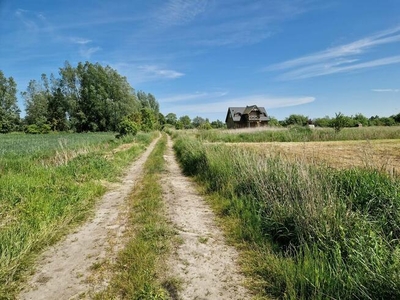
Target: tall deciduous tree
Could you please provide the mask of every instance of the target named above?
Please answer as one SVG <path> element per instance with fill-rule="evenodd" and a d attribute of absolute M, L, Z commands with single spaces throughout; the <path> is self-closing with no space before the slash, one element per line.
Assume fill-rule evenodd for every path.
<path fill-rule="evenodd" d="M 2 71 L 0 71 L 0 132 L 5 133 L 12 131 L 19 123 L 19 115 L 20 111 L 17 104 L 17 99 L 16 95 L 17 91 L 17 87 L 16 83 L 12 77 L 6 78 Z"/>

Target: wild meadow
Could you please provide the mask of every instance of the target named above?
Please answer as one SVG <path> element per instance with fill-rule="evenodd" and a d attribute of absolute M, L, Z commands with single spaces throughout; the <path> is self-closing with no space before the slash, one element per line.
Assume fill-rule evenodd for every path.
<path fill-rule="evenodd" d="M 36 136 L 20 134 L 0 135 L 0 299 L 14 299 L 21 282 L 32 267 L 35 257 L 47 246 L 52 244 L 72 228 L 87 218 L 90 214 L 97 200 L 107 190 L 107 182 L 116 181 L 126 166 L 145 149 L 154 137 L 151 133 L 141 134 L 131 138 L 115 139 L 112 133 L 87 133 L 85 134 L 53 134 Z M 121 145 L 130 143 L 130 147 L 121 147 Z"/>
<path fill-rule="evenodd" d="M 291 131 L 267 131 L 251 133 L 242 132 L 238 133 L 211 131 L 184 133 L 174 132 L 175 150 L 186 174 L 195 176 L 204 188 L 210 202 L 222 220 L 229 239 L 241 249 L 241 267 L 251 280 L 251 288 L 260 298 L 271 297 L 279 299 L 400 299 L 400 177 L 372 167 L 356 166 L 337 168 L 324 164 L 316 164 L 311 161 L 289 158 L 272 152 L 267 155 L 258 148 L 240 147 L 240 141 L 271 141 L 273 133 L 278 141 L 299 141 L 316 140 L 316 134 L 324 141 L 328 138 L 323 133 L 299 129 L 296 134 Z M 358 128 L 339 132 L 334 140 L 348 139 L 399 138 L 399 128 Z M 229 145 L 222 143 L 234 141 L 239 144 Z"/>

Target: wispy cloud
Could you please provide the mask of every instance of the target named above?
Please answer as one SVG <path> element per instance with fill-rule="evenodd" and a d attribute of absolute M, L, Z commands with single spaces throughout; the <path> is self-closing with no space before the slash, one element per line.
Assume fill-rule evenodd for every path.
<path fill-rule="evenodd" d="M 373 89 L 370 91 L 377 92 L 390 92 L 388 93 L 395 92 L 399 92 L 400 90 L 400 89 Z"/>
<path fill-rule="evenodd" d="M 248 96 L 228 99 L 225 97 L 221 102 L 216 99 L 211 99 L 214 101 L 199 101 L 195 98 L 192 98 L 187 104 L 177 103 L 167 103 L 170 101 L 165 101 L 165 98 L 160 98 L 160 103 L 162 107 L 167 106 L 170 111 L 175 111 L 178 115 L 187 114 L 191 115 L 202 114 L 219 113 L 221 114 L 226 113 L 228 107 L 240 107 L 253 104 L 263 106 L 267 109 L 295 106 L 307 104 L 315 101 L 315 97 L 304 96 L 296 97 L 279 97 L 264 95 L 250 95 Z M 174 97 L 180 99 L 181 95 Z"/>
<path fill-rule="evenodd" d="M 156 19 L 160 25 L 166 26 L 183 25 L 191 21 L 198 15 L 202 13 L 206 10 L 207 5 L 209 1 L 207 0 L 170 0 L 156 13 Z"/>
<path fill-rule="evenodd" d="M 161 98 L 159 102 L 166 103 L 170 103 L 181 102 L 185 101 L 186 102 L 192 100 L 197 100 L 213 98 L 217 98 L 225 96 L 229 93 L 225 91 L 223 92 L 198 92 L 190 94 L 181 94 L 168 97 Z"/>
<path fill-rule="evenodd" d="M 364 62 L 359 62 L 363 59 L 359 58 L 372 48 L 382 45 L 400 42 L 400 26 L 399 26 L 383 31 L 382 31 L 365 38 L 355 41 L 351 43 L 331 48 L 326 50 L 283 62 L 268 67 L 264 70 L 268 71 L 287 70 L 277 78 L 287 80 L 308 78 L 313 77 L 356 70 L 360 69 L 369 68 L 385 65 L 400 63 L 400 56 L 394 56 L 381 58 Z"/>
<path fill-rule="evenodd" d="M 92 47 L 88 48 L 84 47 L 79 50 L 79 54 L 84 58 L 86 59 L 90 59 L 92 55 L 102 49 L 99 47 Z"/>
<path fill-rule="evenodd" d="M 73 43 L 83 45 L 87 44 L 91 42 L 92 42 L 92 40 L 76 37 L 71 37 L 69 40 Z"/>
<path fill-rule="evenodd" d="M 145 65 L 137 67 L 139 68 L 137 69 L 142 72 L 143 76 L 149 79 L 175 79 L 183 76 L 186 74 L 173 70 L 171 70 L 165 69 L 155 65 Z"/>

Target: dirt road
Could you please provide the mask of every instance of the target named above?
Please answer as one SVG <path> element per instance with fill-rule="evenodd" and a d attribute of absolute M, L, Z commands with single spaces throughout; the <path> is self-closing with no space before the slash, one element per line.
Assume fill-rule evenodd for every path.
<path fill-rule="evenodd" d="M 238 272 L 235 263 L 238 255 L 233 248 L 226 245 L 223 235 L 215 225 L 213 213 L 196 191 L 192 182 L 182 174 L 172 150 L 172 142 L 168 138 L 168 148 L 164 156 L 167 170 L 162 177 L 163 194 L 169 218 L 179 234 L 181 242 L 169 261 L 170 277 L 175 278 L 182 282 L 178 296 L 174 296 L 174 300 L 197 299 L 231 299 L 249 299 L 248 293 L 242 286 L 244 279 Z M 91 268 L 96 264 L 115 255 L 123 246 L 123 234 L 126 222 L 126 218 L 123 212 L 128 210 L 124 201 L 142 173 L 144 164 L 155 145 L 155 140 L 140 158 L 132 164 L 121 183 L 118 187 L 106 193 L 97 206 L 94 218 L 89 221 L 56 245 L 44 253 L 37 266 L 37 271 L 28 284 L 28 288 L 20 294 L 19 299 L 56 299 L 60 300 L 69 299 L 89 299 L 92 292 L 100 287 L 91 285 L 89 278 L 92 274 Z"/>
<path fill-rule="evenodd" d="M 164 155 L 167 171 L 162 180 L 165 201 L 169 217 L 179 234 L 181 242 L 170 261 L 171 276 L 179 279 L 182 283 L 182 289 L 179 294 L 179 299 L 231 299 L 251 299 L 243 286 L 244 278 L 238 273 L 236 264 L 237 254 L 233 248 L 226 245 L 222 232 L 216 226 L 213 213 L 196 191 L 194 184 L 186 177 L 182 173 L 173 153 L 171 140 L 169 138 L 167 151 Z"/>

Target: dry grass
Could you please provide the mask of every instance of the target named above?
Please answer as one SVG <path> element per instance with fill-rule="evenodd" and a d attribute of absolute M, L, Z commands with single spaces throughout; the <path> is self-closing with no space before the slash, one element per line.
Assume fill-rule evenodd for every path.
<path fill-rule="evenodd" d="M 290 159 L 303 160 L 309 163 L 320 164 L 326 164 L 335 168 L 347 168 L 357 166 L 372 168 L 383 170 L 393 173 L 400 174 L 400 139 L 395 140 L 352 141 L 313 142 L 301 143 L 297 142 L 281 143 L 277 142 L 261 143 L 232 143 L 231 145 L 254 149 L 261 151 L 267 155 L 278 154 Z"/>

